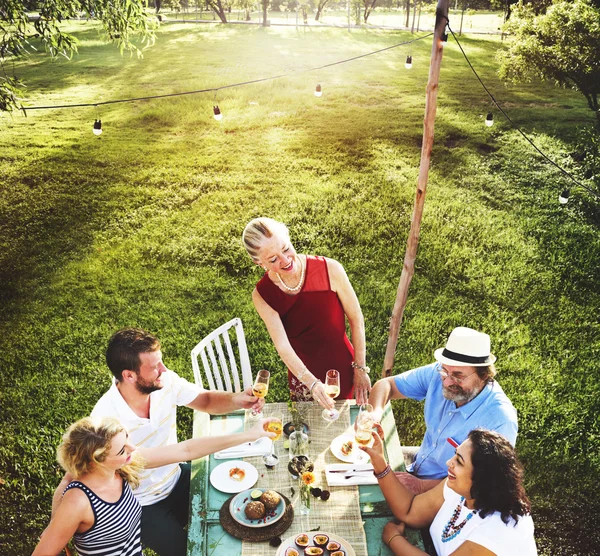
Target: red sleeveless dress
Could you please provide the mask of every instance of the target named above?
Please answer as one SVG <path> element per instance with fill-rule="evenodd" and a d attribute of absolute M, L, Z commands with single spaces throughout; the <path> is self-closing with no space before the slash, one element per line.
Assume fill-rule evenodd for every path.
<path fill-rule="evenodd" d="M 287 295 L 271 281 L 266 273 L 257 285 L 258 292 L 268 305 L 279 314 L 291 345 L 299 357 L 310 371 L 324 383 L 327 370 L 336 368 L 340 374 L 340 399 L 348 399 L 353 397 L 353 379 L 354 375 L 351 364 L 354 359 L 354 350 L 346 334 L 345 313 L 336 292 L 331 290 L 327 264 L 325 258 L 317 256 L 306 256 L 305 282 L 297 295 Z M 288 378 L 292 400 L 302 399 L 307 394 L 307 390 L 288 369 Z"/>

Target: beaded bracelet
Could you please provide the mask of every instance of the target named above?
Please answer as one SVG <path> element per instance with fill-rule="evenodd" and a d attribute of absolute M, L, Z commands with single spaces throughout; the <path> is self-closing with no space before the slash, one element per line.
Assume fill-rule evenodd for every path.
<path fill-rule="evenodd" d="M 366 374 L 370 374 L 370 369 L 368 366 L 364 365 L 359 365 L 355 362 L 352 362 L 351 365 L 352 368 L 358 370 L 360 370 L 366 373 Z"/>
<path fill-rule="evenodd" d="M 387 464 L 386 468 L 380 473 L 378 474 L 373 471 L 374 476 L 378 479 L 378 480 L 383 478 L 388 474 L 391 472 L 391 468 L 389 464 Z"/>
<path fill-rule="evenodd" d="M 391 543 L 393 539 L 399 536 L 404 536 L 400 533 L 395 533 L 397 534 L 392 535 L 387 542 L 387 546 L 391 548 Z"/>
<path fill-rule="evenodd" d="M 302 382 L 303 377 L 308 373 L 308 370 L 305 366 L 297 375 L 297 379 Z"/>

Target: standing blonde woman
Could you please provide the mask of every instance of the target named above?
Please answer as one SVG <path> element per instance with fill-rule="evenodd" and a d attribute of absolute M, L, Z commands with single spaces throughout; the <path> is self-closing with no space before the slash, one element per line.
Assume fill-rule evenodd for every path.
<path fill-rule="evenodd" d="M 336 369 L 340 372 L 341 399 L 355 397 L 359 404 L 366 403 L 371 387 L 368 368 L 365 361 L 366 353 L 363 315 L 356 295 L 342 265 L 333 259 L 296 253 L 290 240 L 289 231 L 284 224 L 270 218 L 257 218 L 248 223 L 243 232 L 242 241 L 252 260 L 266 271 L 252 293 L 253 304 L 264 322 L 280 357 L 287 366 L 292 399 L 300 399 L 308 392 L 324 408 L 333 408 L 333 402 L 326 394 L 323 384 L 327 370 Z M 346 336 L 346 317 L 349 323 L 354 346 Z"/>
<path fill-rule="evenodd" d="M 138 473 L 141 469 L 159 467 L 170 463 L 195 459 L 240 443 L 253 441 L 263 436 L 273 437 L 274 433 L 267 433 L 262 426 L 270 420 L 263 420 L 247 432 L 189 440 L 176 444 L 153 448 L 137 448 L 129 443 L 128 434 L 116 419 L 108 417 L 97 419 L 86 417 L 73 424 L 66 432 L 58 449 L 57 460 L 73 480 L 66 487 L 62 499 L 53 511 L 53 516 L 32 556 L 59 555 L 72 537 L 79 555 L 125 556 L 142 555 L 142 548 L 140 539 L 141 507 L 131 491 L 139 485 Z"/>

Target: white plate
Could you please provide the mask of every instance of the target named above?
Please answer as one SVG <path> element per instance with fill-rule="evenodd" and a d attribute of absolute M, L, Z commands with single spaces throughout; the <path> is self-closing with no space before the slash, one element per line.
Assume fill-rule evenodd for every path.
<path fill-rule="evenodd" d="M 214 468 L 210 475 L 210 481 L 213 487 L 220 491 L 227 493 L 237 493 L 250 488 L 255 484 L 258 478 L 258 470 L 251 464 L 241 460 L 232 460 L 223 463 Z M 235 467 L 242 469 L 245 473 L 245 477 L 240 481 L 232 479 L 229 474 L 230 470 Z"/>
<path fill-rule="evenodd" d="M 273 513 L 267 514 L 266 519 L 262 520 L 250 520 L 245 514 L 245 506 L 252 501 L 250 494 L 255 489 L 248 489 L 238 494 L 231 500 L 230 507 L 230 513 L 234 520 L 247 527 L 254 528 L 259 528 L 271 525 L 283 517 L 285 510 L 285 501 L 282 496 L 279 504 Z"/>
<path fill-rule="evenodd" d="M 331 541 L 337 542 L 341 545 L 341 549 L 345 551 L 346 556 L 357 556 L 351 545 L 344 539 L 334 534 L 318 531 L 306 532 L 310 540 L 309 546 L 316 546 L 312 541 L 315 535 L 320 534 L 327 535 Z M 284 556 L 286 549 L 290 547 L 293 547 L 297 549 L 300 555 L 304 555 L 303 549 L 299 548 L 295 543 L 295 539 L 300 533 L 285 539 L 279 547 L 276 556 Z M 324 554 L 329 553 L 325 549 Z"/>
<path fill-rule="evenodd" d="M 371 460 L 368 455 L 363 451 L 359 449 L 359 445 L 353 435 L 343 434 L 333 439 L 330 446 L 330 450 L 335 457 L 340 460 L 347 463 L 366 463 Z M 349 441 L 353 441 L 353 449 L 351 453 L 347 455 L 344 455 L 341 450 L 342 445 Z"/>

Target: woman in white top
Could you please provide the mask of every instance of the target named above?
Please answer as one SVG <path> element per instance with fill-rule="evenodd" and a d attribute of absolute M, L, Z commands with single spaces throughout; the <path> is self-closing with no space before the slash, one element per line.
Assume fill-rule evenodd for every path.
<path fill-rule="evenodd" d="M 496 432 L 480 429 L 472 430 L 461 446 L 448 439 L 456 448 L 455 456 L 448 461 L 448 477 L 433 489 L 415 497 L 396 479 L 384 457 L 381 426 L 376 425 L 377 432 L 373 432 L 374 444 L 372 448 L 362 448 L 369 454 L 382 491 L 391 510 L 400 523 L 390 522 L 383 529 L 383 540 L 395 555 L 409 556 L 426 554 L 419 549 L 411 545 L 404 536 L 404 527 L 422 528 L 430 525 L 430 533 L 438 556 L 515 556 L 535 556 L 537 551 L 534 539 L 534 527 L 530 512 L 530 503 L 522 484 L 522 468 L 517 460 L 514 449 L 504 437 Z"/>

